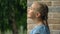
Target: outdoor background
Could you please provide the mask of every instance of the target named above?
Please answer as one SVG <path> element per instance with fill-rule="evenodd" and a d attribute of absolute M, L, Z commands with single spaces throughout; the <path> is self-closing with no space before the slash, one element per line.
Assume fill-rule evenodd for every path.
<path fill-rule="evenodd" d="M 26 21 L 27 17 L 26 14 L 27 16 L 26 12 L 27 14 L 27 0 L 0 0 L 0 34 L 27 34 L 26 30 L 27 32 L 27 21 L 26 23 L 27 19 Z"/>
<path fill-rule="evenodd" d="M 60 34 L 60 0 L 27 0 L 27 6 L 29 7 L 32 3 L 33 1 L 37 1 L 47 4 L 49 9 L 48 17 L 48 21 L 50 29 L 51 34 Z M 27 19 L 27 30 L 28 28 L 27 34 L 29 34 L 31 30 L 36 24 L 34 23 L 33 22 L 31 19 Z"/>

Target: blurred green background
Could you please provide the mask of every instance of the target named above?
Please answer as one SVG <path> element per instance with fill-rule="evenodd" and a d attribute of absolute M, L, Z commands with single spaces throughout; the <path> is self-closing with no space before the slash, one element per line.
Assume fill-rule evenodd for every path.
<path fill-rule="evenodd" d="M 27 19 L 27 14 L 26 16 L 27 10 L 27 0 L 0 0 L 0 34 L 26 34 L 27 32 L 26 33 L 27 29 L 27 21 L 26 23 Z"/>

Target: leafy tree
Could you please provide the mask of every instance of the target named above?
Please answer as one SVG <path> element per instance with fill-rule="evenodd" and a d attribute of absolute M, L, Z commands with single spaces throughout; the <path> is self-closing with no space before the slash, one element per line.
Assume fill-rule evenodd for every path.
<path fill-rule="evenodd" d="M 27 29 L 26 24 L 27 26 L 26 18 L 27 20 L 26 16 L 27 4 L 27 0 L 0 0 L 0 27 L 2 34 L 4 34 L 4 31 L 8 30 L 6 29 L 12 30 L 13 34 L 18 34 L 18 30 L 21 25 L 25 26 L 24 27 L 24 30 Z"/>

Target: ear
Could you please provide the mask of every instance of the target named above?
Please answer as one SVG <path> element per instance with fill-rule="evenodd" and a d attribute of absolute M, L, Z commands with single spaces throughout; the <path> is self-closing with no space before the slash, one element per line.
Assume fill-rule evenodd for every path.
<path fill-rule="evenodd" d="M 38 12 L 36 13 L 36 17 L 40 17 L 41 14 Z"/>

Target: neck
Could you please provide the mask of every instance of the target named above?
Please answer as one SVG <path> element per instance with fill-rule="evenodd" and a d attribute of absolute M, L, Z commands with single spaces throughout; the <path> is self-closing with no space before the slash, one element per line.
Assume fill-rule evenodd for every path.
<path fill-rule="evenodd" d="M 43 20 L 41 19 L 36 19 L 34 20 L 37 25 L 43 24 Z"/>

